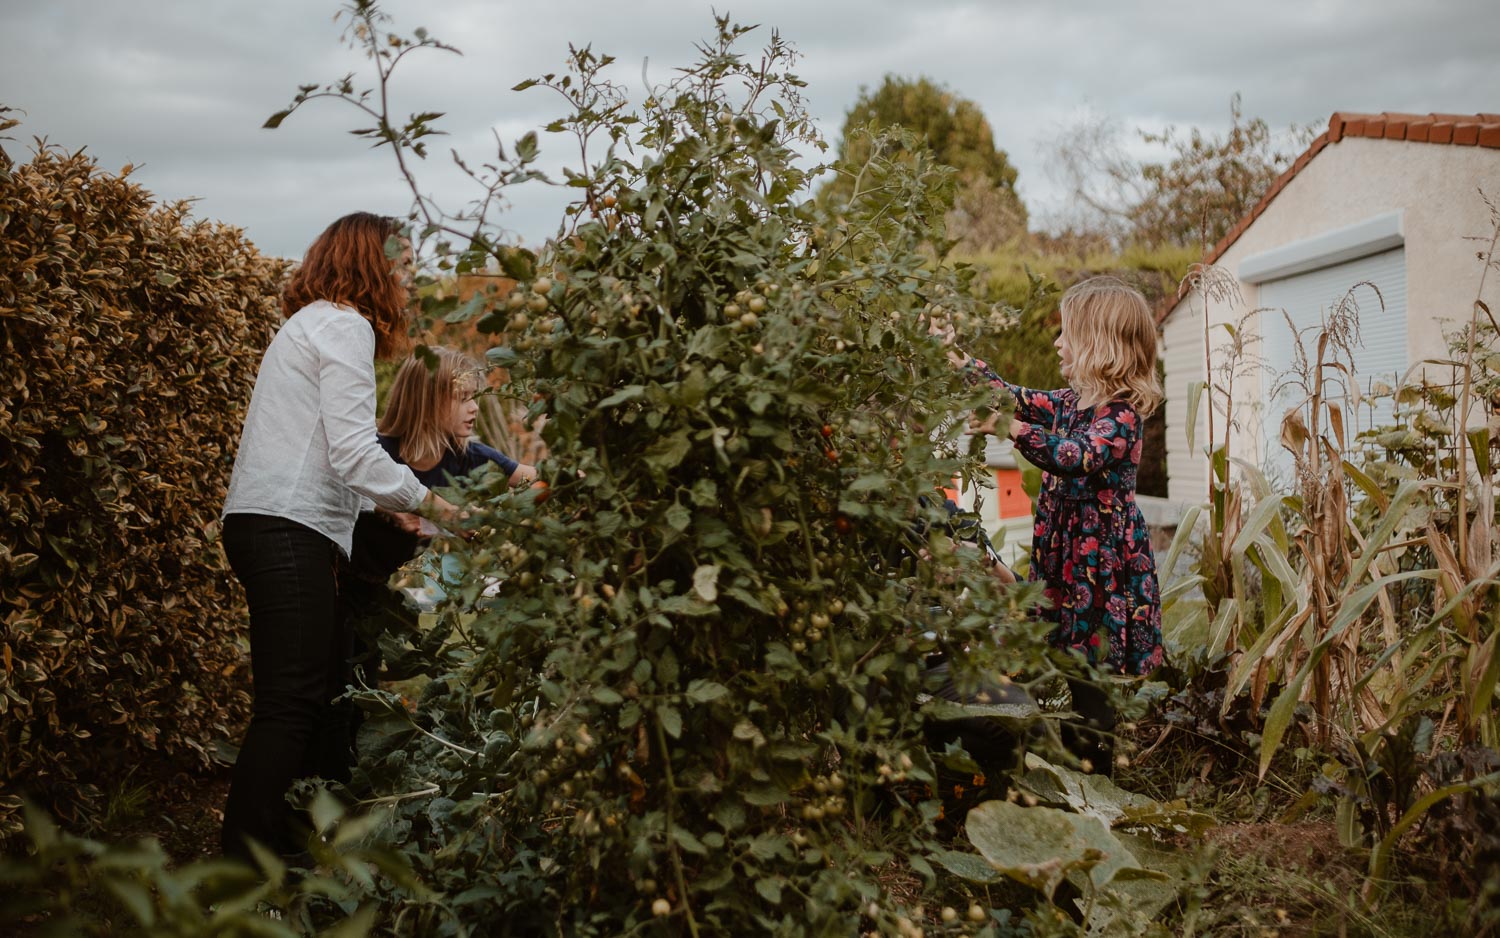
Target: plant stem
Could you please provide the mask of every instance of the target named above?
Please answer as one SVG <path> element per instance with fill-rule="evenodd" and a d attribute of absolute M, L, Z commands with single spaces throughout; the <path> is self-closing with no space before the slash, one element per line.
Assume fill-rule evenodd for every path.
<path fill-rule="evenodd" d="M 1456 427 L 1457 434 L 1458 454 L 1456 470 L 1458 474 L 1458 541 L 1457 546 L 1459 565 L 1465 576 L 1473 575 L 1469 569 L 1468 545 L 1467 497 L 1468 423 L 1473 402 L 1472 395 L 1473 362 L 1477 338 L 1478 318 L 1482 305 L 1483 292 L 1488 272 L 1494 260 L 1496 246 L 1500 239 L 1500 224 L 1497 224 L 1488 247 L 1483 256 L 1484 262 L 1474 303 L 1472 304 L 1465 356 L 1463 362 L 1464 374 Z M 1477 620 L 1475 620 L 1474 633 L 1468 637 L 1477 641 Z"/>
<path fill-rule="evenodd" d="M 659 717 L 654 723 L 658 744 L 661 751 L 664 771 L 667 783 L 665 828 L 676 881 L 681 899 L 683 909 L 686 914 L 690 933 L 696 938 L 699 934 L 698 927 L 691 905 L 680 854 L 675 841 L 672 836 L 676 795 L 676 788 L 669 750 L 664 730 Z"/>

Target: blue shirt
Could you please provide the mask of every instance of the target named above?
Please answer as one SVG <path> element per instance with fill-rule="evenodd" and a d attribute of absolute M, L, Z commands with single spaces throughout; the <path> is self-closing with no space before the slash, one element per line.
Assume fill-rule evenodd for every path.
<path fill-rule="evenodd" d="M 418 481 L 429 487 L 447 486 L 489 463 L 493 463 L 500 467 L 507 479 L 516 471 L 519 463 L 497 450 L 472 439 L 463 451 L 447 450 L 438 464 L 425 470 L 412 470 Z M 399 453 L 400 439 L 378 434 L 379 443 L 392 458 L 405 465 Z"/>

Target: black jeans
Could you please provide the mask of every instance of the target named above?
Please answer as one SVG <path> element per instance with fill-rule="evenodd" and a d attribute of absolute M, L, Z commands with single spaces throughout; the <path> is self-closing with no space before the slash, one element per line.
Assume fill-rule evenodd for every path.
<path fill-rule="evenodd" d="M 350 681 L 351 634 L 341 610 L 337 579 L 340 549 L 324 535 L 289 519 L 251 514 L 231 514 L 224 520 L 223 543 L 231 566 L 245 590 L 250 612 L 250 638 L 254 702 L 250 724 L 233 770 L 222 832 L 224 854 L 248 859 L 245 838 L 253 838 L 279 854 L 292 855 L 305 849 L 305 833 L 285 797 L 294 779 L 313 776 L 347 782 L 352 758 L 349 729 L 352 706 L 333 703 Z"/>

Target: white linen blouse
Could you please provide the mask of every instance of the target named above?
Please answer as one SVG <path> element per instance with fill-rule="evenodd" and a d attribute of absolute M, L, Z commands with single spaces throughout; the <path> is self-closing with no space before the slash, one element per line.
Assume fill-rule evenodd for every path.
<path fill-rule="evenodd" d="M 263 357 L 247 414 L 222 515 L 245 513 L 288 518 L 324 534 L 348 556 L 363 497 L 389 510 L 410 511 L 418 507 L 429 493 L 408 468 L 394 461 L 378 443 L 375 424 L 375 333 L 370 323 L 353 308 L 317 300 L 294 313 L 281 327 Z"/>

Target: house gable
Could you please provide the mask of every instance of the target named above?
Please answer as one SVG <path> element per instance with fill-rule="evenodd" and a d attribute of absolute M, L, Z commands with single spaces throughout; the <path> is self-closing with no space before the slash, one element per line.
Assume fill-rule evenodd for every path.
<path fill-rule="evenodd" d="M 1480 273 L 1470 238 L 1491 231 L 1490 203 L 1500 192 L 1500 115 L 1357 115 L 1337 113 L 1328 128 L 1205 258 L 1235 281 L 1238 299 L 1209 301 L 1190 287 L 1157 308 L 1166 381 L 1167 460 L 1171 498 L 1195 503 L 1207 493 L 1207 403 L 1200 398 L 1189 434 L 1191 388 L 1204 380 L 1210 364 L 1206 350 L 1222 348 L 1230 334 L 1221 327 L 1234 325 L 1258 344 L 1265 337 L 1266 315 L 1255 315 L 1266 306 L 1284 305 L 1289 279 L 1399 250 L 1402 300 L 1388 304 L 1405 321 L 1371 333 L 1375 345 L 1405 346 L 1404 362 L 1409 366 L 1446 355 L 1445 333 L 1470 314 Z M 1257 464 L 1274 444 L 1261 424 L 1264 413 L 1244 411 L 1246 403 L 1265 402 L 1275 375 L 1290 363 L 1262 360 L 1263 353 L 1284 354 L 1257 344 L 1249 352 L 1256 361 L 1234 385 L 1237 421 L 1230 454 Z M 1385 302 L 1365 292 L 1359 296 L 1369 315 L 1382 316 Z M 1500 307 L 1500 280 L 1484 288 L 1491 308 Z M 1222 444 L 1226 428 L 1221 416 L 1214 417 L 1214 438 Z M 1338 276 L 1354 277 L 1351 267 Z"/>
<path fill-rule="evenodd" d="M 1363 114 L 1348 112 L 1336 112 L 1331 115 L 1328 128 L 1276 179 L 1257 203 L 1216 243 L 1203 262 L 1205 266 L 1216 263 L 1296 176 L 1325 148 L 1349 137 L 1500 149 L 1500 114 L 1485 113 L 1470 115 L 1435 114 L 1418 115 L 1399 113 Z M 1181 297 L 1169 297 L 1156 308 L 1158 326 L 1178 307 Z"/>

